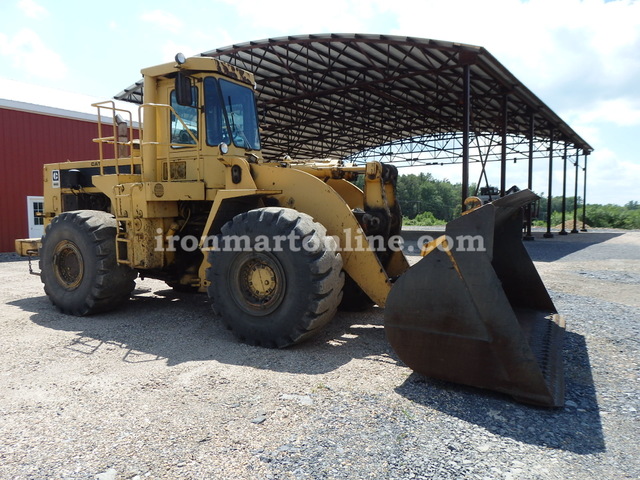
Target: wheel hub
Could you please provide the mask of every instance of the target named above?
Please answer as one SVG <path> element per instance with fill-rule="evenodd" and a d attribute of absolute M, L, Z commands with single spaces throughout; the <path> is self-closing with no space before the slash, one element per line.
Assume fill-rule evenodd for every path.
<path fill-rule="evenodd" d="M 285 287 L 284 273 L 277 259 L 271 255 L 264 253 L 253 253 L 239 256 L 234 264 L 233 281 L 233 290 L 236 302 L 243 310 L 254 315 L 266 315 L 274 311 L 280 304 L 284 297 Z"/>
<path fill-rule="evenodd" d="M 274 270 L 268 265 L 263 263 L 255 262 L 250 266 L 247 266 L 247 280 L 246 278 L 247 287 L 253 296 L 257 298 L 266 299 L 273 294 L 277 286 L 276 276 Z"/>
<path fill-rule="evenodd" d="M 68 290 L 73 290 L 77 288 L 82 281 L 84 274 L 84 263 L 82 255 L 77 245 L 71 241 L 65 240 L 56 245 L 53 258 L 54 272 L 57 280 L 62 287 Z"/>

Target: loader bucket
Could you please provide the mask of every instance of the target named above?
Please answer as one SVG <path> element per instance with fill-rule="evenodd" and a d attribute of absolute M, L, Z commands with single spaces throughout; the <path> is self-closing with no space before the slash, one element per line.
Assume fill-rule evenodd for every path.
<path fill-rule="evenodd" d="M 401 360 L 415 371 L 426 376 L 506 393 L 522 402 L 551 407 L 564 405 L 564 381 L 561 355 L 564 321 L 558 314 L 522 242 L 522 207 L 537 198 L 531 191 L 524 190 L 480 207 L 447 224 L 445 235 L 428 244 L 425 257 L 403 274 L 392 287 L 385 308 L 385 330 L 389 341 Z"/>

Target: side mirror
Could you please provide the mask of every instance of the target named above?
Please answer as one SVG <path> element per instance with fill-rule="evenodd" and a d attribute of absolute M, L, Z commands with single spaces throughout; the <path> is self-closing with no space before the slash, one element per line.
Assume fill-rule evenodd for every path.
<path fill-rule="evenodd" d="M 190 78 L 186 74 L 185 76 L 182 72 L 178 72 L 175 81 L 175 88 L 176 100 L 179 105 L 184 106 L 192 106 L 193 102 L 192 87 Z"/>

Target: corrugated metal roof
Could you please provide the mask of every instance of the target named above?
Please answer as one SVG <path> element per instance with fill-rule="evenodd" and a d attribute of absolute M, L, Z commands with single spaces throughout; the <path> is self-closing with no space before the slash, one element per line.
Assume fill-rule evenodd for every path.
<path fill-rule="evenodd" d="M 484 135 L 502 132 L 505 107 L 507 114 L 507 135 L 525 137 L 529 135 L 531 115 L 535 115 L 535 138 L 545 139 L 553 128 L 555 139 L 589 153 L 593 148 L 565 122 L 482 47 L 420 38 L 380 35 L 342 34 L 292 36 L 252 41 L 208 51 L 200 55 L 216 57 L 254 73 L 257 84 L 257 98 L 263 132 L 263 151 L 266 157 L 287 153 L 296 158 L 331 156 L 346 157 L 383 145 L 423 142 L 425 138 L 436 139 L 462 131 L 464 66 L 470 67 L 472 109 L 471 130 L 476 134 Z M 141 103 L 142 99 L 142 83 L 138 82 L 118 94 L 115 98 Z"/>

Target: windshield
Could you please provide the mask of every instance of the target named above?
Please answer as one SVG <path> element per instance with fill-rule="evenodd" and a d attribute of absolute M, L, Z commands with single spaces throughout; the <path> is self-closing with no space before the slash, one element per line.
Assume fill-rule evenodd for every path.
<path fill-rule="evenodd" d="M 218 81 L 213 77 L 207 77 L 204 82 L 205 92 L 205 106 L 207 141 L 208 145 L 217 145 L 223 142 L 228 143 L 232 142 L 238 147 L 248 149 L 260 149 L 260 142 L 258 130 L 257 115 L 253 93 L 252 89 L 222 79 Z"/>

